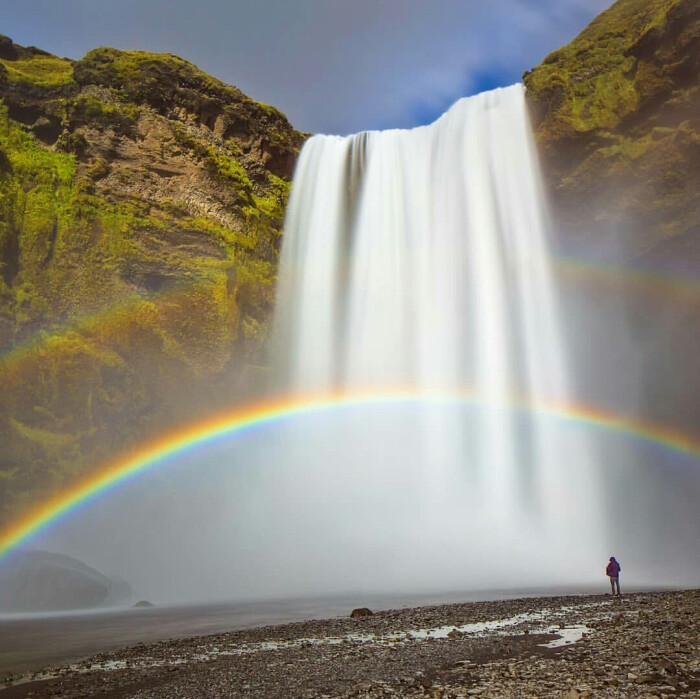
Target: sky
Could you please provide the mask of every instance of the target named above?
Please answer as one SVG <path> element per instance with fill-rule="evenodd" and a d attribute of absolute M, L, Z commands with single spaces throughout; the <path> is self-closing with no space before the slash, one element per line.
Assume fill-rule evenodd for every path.
<path fill-rule="evenodd" d="M 21 45 L 34 45 L 58 55 L 79 59 L 90 49 L 100 46 L 175 53 L 258 100 L 279 107 L 297 129 L 308 132 L 346 134 L 368 129 L 407 128 L 432 122 L 460 97 L 520 81 L 523 72 L 538 64 L 548 53 L 573 39 L 611 0 L 346 0 L 93 0 L 24 0 L 0 5 L 0 31 Z"/>

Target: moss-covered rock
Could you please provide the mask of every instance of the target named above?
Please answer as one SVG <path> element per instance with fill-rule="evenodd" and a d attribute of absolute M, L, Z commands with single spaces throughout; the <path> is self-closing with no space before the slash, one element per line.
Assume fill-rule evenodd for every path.
<path fill-rule="evenodd" d="M 73 60 L 57 57 L 35 47 L 23 47 L 13 43 L 9 37 L 0 34 L 0 63 L 3 69 L 2 74 L 7 81 L 18 83 L 28 86 L 51 87 L 64 86 L 73 83 Z"/>
<path fill-rule="evenodd" d="M 547 56 L 542 64 L 523 76 L 560 225 L 569 242 L 620 251 L 626 256 L 667 255 L 686 247 L 684 242 L 700 230 L 700 5 L 694 0 L 620 0 L 598 17 L 572 43 Z"/>
<path fill-rule="evenodd" d="M 109 48 L 100 48 L 91 51 L 75 65 L 74 76 L 78 85 L 97 85 L 112 89 L 125 101 L 136 104 L 146 104 L 165 116 L 177 116 L 180 111 L 195 115 L 198 121 L 224 139 L 236 141 L 244 154 L 257 149 L 256 159 L 261 160 L 266 168 L 279 176 L 290 177 L 299 143 L 298 135 L 290 129 L 285 116 L 278 110 L 266 104 L 253 101 L 236 88 L 228 85 L 206 74 L 190 63 L 172 54 L 157 54 L 140 51 L 120 51 Z"/>
<path fill-rule="evenodd" d="M 584 402 L 629 414 L 635 412 L 644 423 L 667 425 L 692 435 L 697 429 L 700 365 L 695 348 L 700 320 L 695 284 L 700 266 L 700 4 L 695 0 L 618 0 L 567 46 L 557 50 L 524 77 L 560 237 L 568 252 L 621 266 L 612 286 L 599 284 L 599 277 L 580 277 L 575 287 L 568 288 L 565 307 L 577 313 L 575 361 L 588 375 L 580 389 Z M 643 285 L 624 272 L 624 268 L 654 271 Z M 634 385 L 634 403 L 624 387 L 626 381 Z"/>
<path fill-rule="evenodd" d="M 97 49 L 76 63 L 17 45 L 0 37 L 0 216 L 0 504 L 0 523 L 90 471 L 129 445 L 237 399 L 250 367 L 263 363 L 271 314 L 282 221 L 294 159 L 303 139 L 277 110 L 256 102 L 175 56 Z"/>

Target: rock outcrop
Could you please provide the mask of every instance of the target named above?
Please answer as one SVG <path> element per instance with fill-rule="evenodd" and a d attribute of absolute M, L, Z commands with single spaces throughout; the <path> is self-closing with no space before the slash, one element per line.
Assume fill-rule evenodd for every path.
<path fill-rule="evenodd" d="M 235 401 L 262 363 L 271 313 L 283 215 L 295 158 L 303 138 L 277 109 L 255 101 L 176 56 L 100 48 L 76 62 L 0 37 L 0 373 L 0 524 L 31 504 L 85 475 L 115 453 L 176 424 Z"/>
<path fill-rule="evenodd" d="M 697 432 L 697 409 L 700 392 L 700 360 L 694 351 L 700 319 L 696 280 L 700 262 L 700 4 L 694 0 L 618 0 L 569 44 L 548 56 L 524 77 L 562 249 L 575 261 L 592 262 L 592 275 L 578 273 L 567 279 L 568 314 L 576 318 L 570 339 L 576 367 L 583 368 L 582 400 L 654 424 L 667 425 L 690 434 Z M 658 530 L 663 528 L 664 515 L 659 515 Z M 599 264 L 609 265 L 604 274 Z"/>
<path fill-rule="evenodd" d="M 700 261 L 700 5 L 694 0 L 620 0 L 599 16 L 573 42 L 547 56 L 541 65 L 523 75 L 560 229 L 568 246 L 593 248 L 600 254 L 628 257 L 674 258 L 696 266 Z"/>

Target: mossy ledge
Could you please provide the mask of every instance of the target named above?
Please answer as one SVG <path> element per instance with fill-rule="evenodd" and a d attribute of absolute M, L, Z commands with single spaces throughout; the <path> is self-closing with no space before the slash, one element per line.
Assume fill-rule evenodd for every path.
<path fill-rule="evenodd" d="M 101 48 L 74 62 L 0 37 L 0 434 L 0 525 L 36 502 L 81 477 L 126 447 L 241 397 L 264 359 L 273 299 L 282 222 L 293 166 L 304 136 L 293 129 L 279 110 L 255 101 L 176 56 Z"/>
<path fill-rule="evenodd" d="M 573 42 L 545 57 L 544 62 L 523 76 L 560 229 L 567 245 L 593 247 L 599 252 L 628 257 L 646 257 L 676 264 L 680 259 L 697 268 L 700 256 L 700 5 L 696 0 L 620 0 L 596 18 Z"/>

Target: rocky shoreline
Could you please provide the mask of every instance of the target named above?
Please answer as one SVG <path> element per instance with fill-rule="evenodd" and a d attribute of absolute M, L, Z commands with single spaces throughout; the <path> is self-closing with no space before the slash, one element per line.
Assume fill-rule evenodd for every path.
<path fill-rule="evenodd" d="M 71 666 L 49 668 L 32 676 L 8 678 L 8 687 L 0 692 L 2 699 L 18 697 L 240 697 L 286 698 L 291 697 L 473 697 L 700 697 L 700 590 L 631 594 L 616 598 L 590 595 L 466 603 L 383 611 L 367 617 L 309 621 L 135 646 L 94 656 Z"/>

